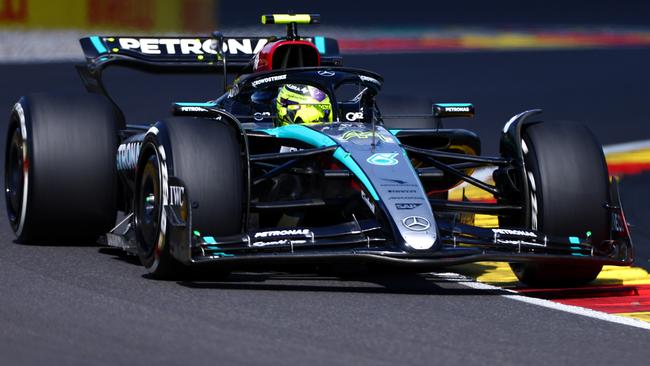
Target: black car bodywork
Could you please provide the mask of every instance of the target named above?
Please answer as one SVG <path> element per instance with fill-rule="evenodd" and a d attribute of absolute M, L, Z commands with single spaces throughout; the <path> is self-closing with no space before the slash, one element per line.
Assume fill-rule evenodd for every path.
<path fill-rule="evenodd" d="M 522 129 L 539 110 L 530 110 L 514 116 L 503 128 L 500 157 L 480 156 L 480 140 L 468 130 L 442 128 L 441 118 L 473 115 L 473 107 L 468 104 L 437 104 L 433 106 L 434 125 L 427 129 L 387 129 L 375 99 L 383 83 L 381 76 L 368 71 L 342 67 L 335 40 L 321 39 L 327 50 L 322 55 L 321 66 L 296 68 L 250 73 L 250 53 L 229 55 L 227 66 L 222 55 L 213 55 L 206 51 L 204 58 L 176 53 L 148 55 L 139 50 L 124 49 L 119 37 L 89 37 L 81 40 L 88 63 L 78 68 L 88 91 L 106 94 L 101 78 L 102 70 L 108 65 L 121 64 L 153 72 L 218 72 L 223 68 L 240 75 L 224 95 L 212 101 L 174 103 L 173 114 L 212 119 L 228 123 L 237 131 L 240 145 L 244 180 L 242 231 L 226 237 L 219 237 L 192 226 L 192 194 L 184 186 L 183 177 L 165 176 L 167 189 L 163 215 L 169 228 L 169 251 L 176 260 L 184 264 L 218 264 L 232 266 L 263 263 L 383 263 L 423 270 L 444 266 L 486 260 L 522 262 L 629 265 L 632 261 L 632 245 L 619 200 L 616 181 L 612 181 L 608 206 L 611 216 L 610 237 L 602 242 L 592 242 L 587 232 L 561 238 L 529 229 L 532 210 L 522 148 Z M 137 237 L 133 232 L 135 189 L 141 144 L 148 134 L 157 134 L 164 142 L 167 131 L 156 123 L 149 126 L 129 125 L 123 130 L 116 160 L 121 182 L 121 209 L 127 217 L 107 237 L 107 244 L 135 252 Z M 338 114 L 333 123 L 275 126 L 272 105 L 256 99 L 256 95 L 288 83 L 313 85 L 328 93 Z M 495 195 L 496 204 L 448 200 L 446 191 L 464 181 Z M 472 214 L 496 214 L 509 225 L 496 228 L 483 228 L 472 225 Z M 472 177 L 472 170 L 483 167 L 494 167 L 494 186 Z M 353 98 L 336 100 L 342 85 L 350 85 L 360 92 Z M 206 45 L 212 38 L 200 38 L 200 45 Z M 248 38 L 254 44 L 262 38 Z M 242 38 L 232 38 L 244 45 Z"/>

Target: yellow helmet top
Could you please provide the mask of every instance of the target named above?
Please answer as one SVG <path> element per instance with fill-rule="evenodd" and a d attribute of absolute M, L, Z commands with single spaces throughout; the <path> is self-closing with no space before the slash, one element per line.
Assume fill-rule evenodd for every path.
<path fill-rule="evenodd" d="M 287 84 L 281 87 L 276 100 L 277 116 L 277 124 L 280 126 L 289 124 L 300 123 L 333 122 L 333 114 L 332 107 L 329 96 L 324 92 L 315 87 L 309 85 L 295 84 Z"/>

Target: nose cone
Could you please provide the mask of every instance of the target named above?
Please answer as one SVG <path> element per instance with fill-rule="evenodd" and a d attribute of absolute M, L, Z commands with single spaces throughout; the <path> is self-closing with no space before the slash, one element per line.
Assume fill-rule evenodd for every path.
<path fill-rule="evenodd" d="M 422 216 L 407 216 L 401 220 L 402 230 L 400 230 L 405 243 L 410 248 L 418 250 L 424 250 L 431 249 L 435 244 L 437 237 L 437 233 L 435 223 L 428 219 Z"/>
<path fill-rule="evenodd" d="M 427 235 L 429 236 L 421 235 L 416 235 L 408 234 L 404 237 L 406 245 L 414 249 L 419 250 L 427 250 L 432 248 L 435 243 L 436 235 Z"/>

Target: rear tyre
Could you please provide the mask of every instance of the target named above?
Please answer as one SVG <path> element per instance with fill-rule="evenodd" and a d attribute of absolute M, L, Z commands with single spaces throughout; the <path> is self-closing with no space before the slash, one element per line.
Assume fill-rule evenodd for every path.
<path fill-rule="evenodd" d="M 237 136 L 233 128 L 223 122 L 207 119 L 179 117 L 166 120 L 158 123 L 155 130 L 164 132 L 149 132 L 143 143 L 140 156 L 135 199 L 135 218 L 139 257 L 142 263 L 152 276 L 161 279 L 170 279 L 185 278 L 192 273 L 172 256 L 169 246 L 169 230 L 163 207 L 168 203 L 164 190 L 169 188 L 168 177 L 174 176 L 182 180 L 188 193 L 192 214 L 192 230 L 210 236 L 227 236 L 241 233 L 244 192 L 244 178 L 241 151 Z M 170 144 L 164 144 L 164 133 Z"/>
<path fill-rule="evenodd" d="M 525 165 L 529 182 L 532 208 L 530 228 L 553 235 L 585 237 L 587 232 L 591 230 L 593 243 L 598 243 L 609 238 L 609 221 L 606 206 L 609 188 L 608 172 L 602 149 L 592 132 L 582 124 L 567 122 L 544 122 L 526 126 L 523 135 L 523 145 Z M 510 265 L 520 281 L 530 286 L 574 286 L 586 284 L 596 279 L 603 266 L 590 264 L 522 263 Z"/>
<path fill-rule="evenodd" d="M 109 230 L 114 225 L 117 211 L 117 175 L 115 165 L 115 155 L 118 144 L 117 130 L 124 124 L 119 111 L 103 97 L 96 95 L 52 95 L 38 94 L 21 98 L 12 110 L 6 142 L 5 161 L 5 196 L 10 224 L 19 242 L 46 242 L 51 243 L 92 241 Z"/>

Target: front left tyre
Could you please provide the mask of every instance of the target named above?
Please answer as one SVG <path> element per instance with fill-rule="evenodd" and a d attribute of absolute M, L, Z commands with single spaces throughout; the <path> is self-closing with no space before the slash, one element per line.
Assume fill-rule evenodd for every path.
<path fill-rule="evenodd" d="M 530 187 L 531 215 L 530 229 L 537 230 L 553 235 L 586 237 L 590 235 L 593 243 L 598 244 L 609 239 L 610 226 L 608 209 L 609 185 L 608 170 L 601 146 L 594 135 L 585 125 L 573 122 L 554 121 L 533 123 L 527 126 L 523 132 L 522 148 L 524 153 L 525 167 Z M 511 263 L 514 273 L 523 284 L 539 287 L 563 287 L 584 285 L 596 279 L 603 265 L 577 262 L 572 264 L 554 263 Z"/>
<path fill-rule="evenodd" d="M 172 205 L 170 177 L 176 177 L 182 181 L 190 202 L 181 202 L 181 211 L 185 213 L 183 220 L 187 220 L 191 208 L 192 231 L 215 237 L 235 235 L 241 233 L 242 226 L 244 191 L 244 168 L 239 141 L 233 127 L 221 121 L 187 117 L 176 117 L 161 121 L 149 130 L 142 144 L 136 181 L 135 208 L 135 226 L 137 241 L 137 249 L 141 262 L 153 277 L 161 279 L 172 279 L 189 275 L 190 271 L 173 257 L 170 247 L 170 223 L 165 206 Z"/>
<path fill-rule="evenodd" d="M 5 161 L 5 195 L 9 222 L 19 242 L 34 243 L 92 242 L 114 226 L 117 210 L 117 174 L 115 164 L 115 155 L 118 144 L 118 130 L 124 123 L 121 113 L 103 97 L 98 95 L 64 95 L 36 94 L 21 98 L 15 105 L 10 116 L 6 140 Z"/>

